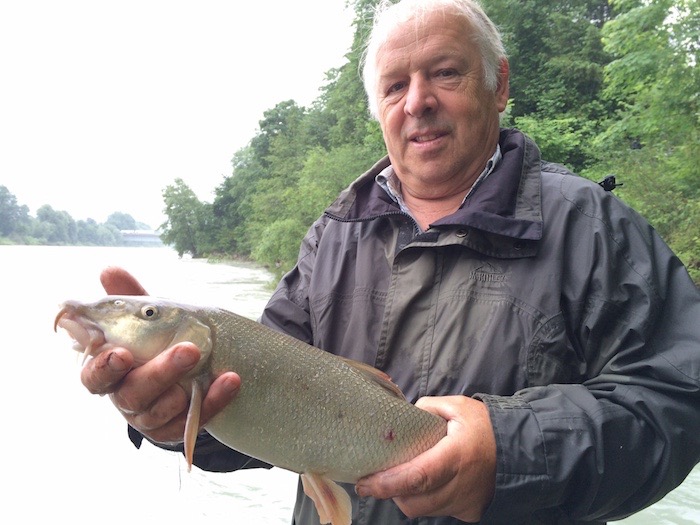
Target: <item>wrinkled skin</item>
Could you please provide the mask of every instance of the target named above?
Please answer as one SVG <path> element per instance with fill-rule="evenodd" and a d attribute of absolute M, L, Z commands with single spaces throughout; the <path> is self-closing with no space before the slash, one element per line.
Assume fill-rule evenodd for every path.
<path fill-rule="evenodd" d="M 485 87 L 482 63 L 478 50 L 464 35 L 471 30 L 466 20 L 437 13 L 425 17 L 419 25 L 409 21 L 395 29 L 376 56 L 378 118 L 394 171 L 401 184 L 401 193 L 414 218 L 424 230 L 435 220 L 456 211 L 496 147 L 499 127 L 498 114 L 505 109 L 508 97 L 508 62 L 502 60 L 497 90 L 491 91 Z M 422 398 L 417 405 L 448 420 L 448 435 L 434 447 L 405 464 L 360 480 L 356 487 L 358 494 L 383 499 L 392 498 L 407 516 L 452 516 L 467 522 L 478 522 L 491 501 L 495 490 L 496 458 L 495 438 L 487 408 L 479 401 L 462 396 Z"/>
<path fill-rule="evenodd" d="M 381 499 L 393 498 L 404 514 L 411 518 L 423 516 L 452 516 L 467 522 L 478 522 L 493 496 L 495 485 L 495 440 L 487 409 L 482 402 L 463 396 L 447 396 L 443 397 L 426 397 L 417 401 L 416 406 L 440 416 L 448 421 L 448 435 L 434 447 L 409 462 L 362 479 L 356 484 L 356 491 L 361 496 L 371 496 Z"/>
<path fill-rule="evenodd" d="M 486 407 L 483 403 L 463 396 L 422 398 L 416 405 L 448 420 L 448 435 L 435 447 L 407 463 L 362 479 L 357 484 L 358 495 L 385 499 L 392 498 L 408 517 L 436 515 L 450 515 L 466 521 L 478 521 L 493 496 L 495 481 L 495 440 Z M 117 348 L 107 351 L 88 361 L 82 371 L 81 380 L 89 391 L 96 394 L 107 394 L 130 425 L 154 441 L 166 443 L 182 441 L 189 397 L 177 383 L 199 360 L 199 350 L 190 343 L 178 344 L 140 367 L 132 369 L 133 357 L 126 349 Z M 240 387 L 240 377 L 234 373 L 225 373 L 217 378 L 208 390 L 203 404 L 202 419 L 204 424 L 234 398 Z M 108 268 L 100 275 L 106 294 L 143 295 L 146 290 L 129 274 L 121 268 Z"/>
<path fill-rule="evenodd" d="M 422 227 L 454 210 L 461 202 L 487 158 L 478 158 L 481 153 L 494 151 L 498 128 L 498 112 L 504 110 L 507 99 L 508 65 L 503 61 L 499 86 L 495 93 L 486 92 L 479 82 L 479 59 L 460 61 L 436 59 L 433 55 L 443 48 L 460 50 L 460 44 L 451 40 L 459 35 L 459 28 L 441 18 L 416 29 L 416 33 L 391 41 L 378 58 L 378 71 L 391 73 L 379 83 L 386 88 L 380 97 L 379 118 L 387 147 L 403 187 L 404 198 Z M 407 516 L 453 516 L 467 522 L 478 522 L 494 496 L 496 471 L 496 447 L 494 434 L 486 406 L 479 401 L 462 396 L 422 398 L 417 405 L 448 420 L 448 435 L 434 447 L 407 463 L 361 479 L 355 487 L 359 495 L 385 499 L 392 498 Z M 91 360 L 82 371 L 82 382 L 93 393 L 108 394 L 130 425 L 154 441 L 177 442 L 182 440 L 189 396 L 176 383 L 198 362 L 199 350 L 191 344 L 178 344 L 141 367 L 131 370 L 134 358 L 125 349 L 114 349 Z M 234 398 L 240 386 L 240 376 L 227 372 L 217 378 L 207 391 L 202 410 L 202 425 Z M 124 270 L 109 267 L 100 277 L 107 294 L 145 294 L 143 287 Z M 473 144 L 473 150 L 463 152 L 457 145 Z M 472 50 L 464 50 L 469 58 L 474 56 Z M 413 60 L 396 59 L 410 55 Z"/>
<path fill-rule="evenodd" d="M 101 395 L 108 394 L 117 408 L 132 427 L 156 442 L 181 442 L 190 398 L 177 383 L 199 360 L 199 351 L 195 345 L 181 342 L 140 367 L 132 369 L 134 359 L 130 352 L 122 347 L 107 351 L 88 361 L 81 371 L 81 381 L 90 392 Z M 225 373 L 216 379 L 209 389 L 203 403 L 201 425 L 205 424 L 215 414 L 234 398 L 240 387 L 240 377 L 234 373 Z M 146 291 L 136 279 L 122 268 L 106 268 L 101 275 L 101 282 L 108 295 L 145 295 Z"/>

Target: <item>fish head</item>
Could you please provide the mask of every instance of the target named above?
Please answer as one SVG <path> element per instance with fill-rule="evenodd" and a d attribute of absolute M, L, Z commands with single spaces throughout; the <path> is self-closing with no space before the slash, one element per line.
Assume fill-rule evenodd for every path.
<path fill-rule="evenodd" d="M 63 303 L 54 321 L 54 330 L 63 327 L 75 342 L 74 349 L 83 353 L 86 358 L 118 346 L 128 349 L 134 355 L 135 367 L 145 363 L 177 342 L 190 341 L 198 345 L 203 353 L 208 351 L 211 343 L 208 326 L 196 319 L 190 310 L 182 305 L 149 296 L 108 296 L 95 302 L 85 303 L 70 300 Z"/>

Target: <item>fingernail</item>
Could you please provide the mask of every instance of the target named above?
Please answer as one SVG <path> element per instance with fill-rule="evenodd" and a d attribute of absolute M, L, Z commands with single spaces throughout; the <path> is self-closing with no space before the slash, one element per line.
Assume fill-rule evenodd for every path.
<path fill-rule="evenodd" d="M 227 394 L 232 395 L 236 394 L 240 387 L 240 383 L 233 377 L 226 377 L 222 385 L 226 391 Z"/>
<path fill-rule="evenodd" d="M 356 484 L 355 486 L 355 490 L 356 494 L 360 497 L 366 497 L 370 495 L 368 490 L 367 489 L 364 485 Z"/>
<path fill-rule="evenodd" d="M 177 349 L 173 359 L 175 364 L 179 367 L 184 370 L 189 369 L 198 361 L 199 357 L 194 353 L 185 349 Z"/>
<path fill-rule="evenodd" d="M 129 366 L 119 353 L 111 352 L 108 357 L 107 364 L 109 368 L 113 371 L 119 373 L 126 372 Z"/>

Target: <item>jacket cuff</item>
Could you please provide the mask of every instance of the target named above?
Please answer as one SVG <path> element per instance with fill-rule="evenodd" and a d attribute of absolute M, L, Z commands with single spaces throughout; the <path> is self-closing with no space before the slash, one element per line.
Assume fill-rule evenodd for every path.
<path fill-rule="evenodd" d="M 202 470 L 214 472 L 229 472 L 242 469 L 255 468 L 272 468 L 272 465 L 243 454 L 228 447 L 203 430 L 197 437 L 194 451 L 193 464 Z M 128 425 L 128 435 L 130 440 L 138 450 L 145 439 L 160 449 L 184 453 L 184 443 L 160 443 L 149 439 L 132 427 Z"/>
<path fill-rule="evenodd" d="M 487 404 L 496 440 L 497 460 L 496 487 L 493 500 L 482 518 L 485 523 L 516 524 L 525 517 L 535 515 L 538 510 L 549 506 L 545 499 L 551 487 L 546 462 L 545 440 L 539 424 L 529 403 L 518 396 L 502 396 L 478 394 L 473 397 Z"/>

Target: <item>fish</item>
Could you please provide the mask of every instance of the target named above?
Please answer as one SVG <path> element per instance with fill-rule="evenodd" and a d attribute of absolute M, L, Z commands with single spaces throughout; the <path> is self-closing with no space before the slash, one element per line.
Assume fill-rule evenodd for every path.
<path fill-rule="evenodd" d="M 314 502 L 322 524 L 351 525 L 352 512 L 349 494 L 337 483 L 354 483 L 365 476 L 408 461 L 437 444 L 447 433 L 447 420 L 409 403 L 387 374 L 369 365 L 337 356 L 255 321 L 221 308 L 187 304 L 164 298 L 109 295 L 94 302 L 67 301 L 62 304 L 54 322 L 54 331 L 63 328 L 74 341 L 73 349 L 82 352 L 85 361 L 113 347 L 126 347 L 134 356 L 134 366 L 140 366 L 178 342 L 188 341 L 200 347 L 201 357 L 196 367 L 179 383 L 191 396 L 183 439 L 187 468 L 191 469 L 204 394 L 215 377 L 227 371 L 235 371 L 241 378 L 241 388 L 236 398 L 203 426 L 207 432 L 229 447 L 274 466 L 300 474 L 304 491 Z"/>

